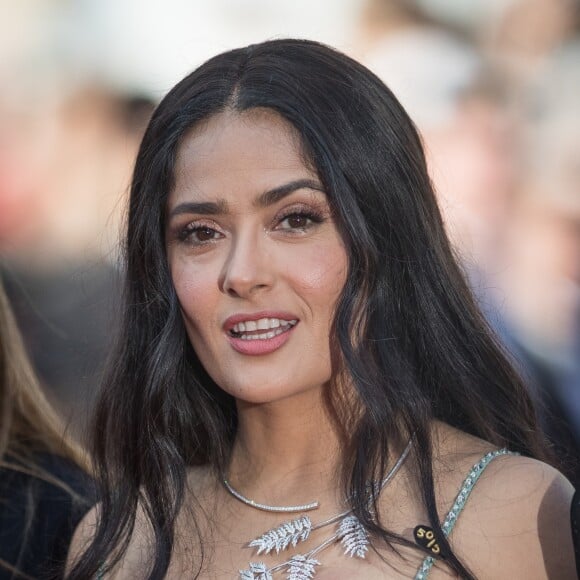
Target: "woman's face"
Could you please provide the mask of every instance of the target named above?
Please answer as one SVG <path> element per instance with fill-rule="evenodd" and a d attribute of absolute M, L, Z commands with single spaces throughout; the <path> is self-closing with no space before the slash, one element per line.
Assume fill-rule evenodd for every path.
<path fill-rule="evenodd" d="M 255 403 L 271 402 L 320 387 L 331 378 L 329 332 L 337 299 L 347 277 L 347 256 L 317 174 L 303 161 L 298 138 L 292 126 L 274 112 L 255 109 L 245 113 L 223 112 L 199 125 L 186 136 L 179 150 L 175 174 L 175 186 L 168 199 L 166 241 L 171 276 L 179 299 L 189 338 L 204 368 L 221 388 L 238 399 Z"/>

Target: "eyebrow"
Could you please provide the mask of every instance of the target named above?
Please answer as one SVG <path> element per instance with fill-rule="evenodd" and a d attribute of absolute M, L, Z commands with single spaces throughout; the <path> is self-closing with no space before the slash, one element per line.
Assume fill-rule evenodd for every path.
<path fill-rule="evenodd" d="M 256 207 L 263 208 L 271 206 L 296 191 L 302 189 L 309 189 L 321 192 L 324 192 L 321 185 L 318 181 L 310 179 L 298 179 L 290 182 L 264 192 L 257 197 L 252 204 Z M 215 215 L 228 213 L 228 203 L 224 200 L 218 200 L 214 202 L 185 202 L 178 205 L 170 212 L 170 217 L 185 214 Z"/>

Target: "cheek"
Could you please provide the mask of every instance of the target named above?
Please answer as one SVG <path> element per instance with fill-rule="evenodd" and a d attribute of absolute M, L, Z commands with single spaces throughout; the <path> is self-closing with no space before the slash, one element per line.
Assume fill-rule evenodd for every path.
<path fill-rule="evenodd" d="M 347 261 L 346 254 L 342 246 L 337 244 L 320 244 L 310 248 L 308 252 L 297 256 L 289 256 L 285 262 L 286 275 L 292 282 L 295 288 L 305 297 L 312 301 L 312 306 L 325 311 L 333 308 L 337 299 L 345 284 L 347 273 Z"/>
<path fill-rule="evenodd" d="M 188 262 L 178 261 L 171 265 L 171 274 L 173 282 L 185 319 L 188 331 L 194 329 L 198 331 L 209 327 L 210 320 L 215 310 L 214 306 L 218 297 L 216 292 L 217 286 L 217 277 L 207 268 L 202 268 Z"/>

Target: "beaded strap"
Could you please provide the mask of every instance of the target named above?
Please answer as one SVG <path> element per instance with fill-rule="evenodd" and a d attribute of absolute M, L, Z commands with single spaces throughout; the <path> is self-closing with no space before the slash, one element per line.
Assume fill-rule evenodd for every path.
<path fill-rule="evenodd" d="M 456 523 L 457 519 L 464 508 L 468 498 L 479 478 L 489 463 L 497 457 L 505 455 L 518 455 L 518 453 L 511 452 L 505 448 L 487 453 L 478 463 L 476 463 L 472 468 L 470 472 L 464 481 L 452 507 L 446 516 L 442 526 L 444 536 L 447 537 L 451 534 Z M 415 576 L 415 580 L 426 580 L 435 561 L 434 557 L 428 556 L 424 560 Z"/>

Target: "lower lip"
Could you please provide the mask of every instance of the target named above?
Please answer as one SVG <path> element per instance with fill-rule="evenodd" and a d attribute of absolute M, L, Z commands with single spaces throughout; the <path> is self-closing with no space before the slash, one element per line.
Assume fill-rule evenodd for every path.
<path fill-rule="evenodd" d="M 228 339 L 233 348 L 241 354 L 255 356 L 269 354 L 281 348 L 289 339 L 291 334 L 294 331 L 295 327 L 294 325 L 292 328 L 280 334 L 268 339 L 263 339 L 243 340 L 234 336 L 228 335 Z"/>

